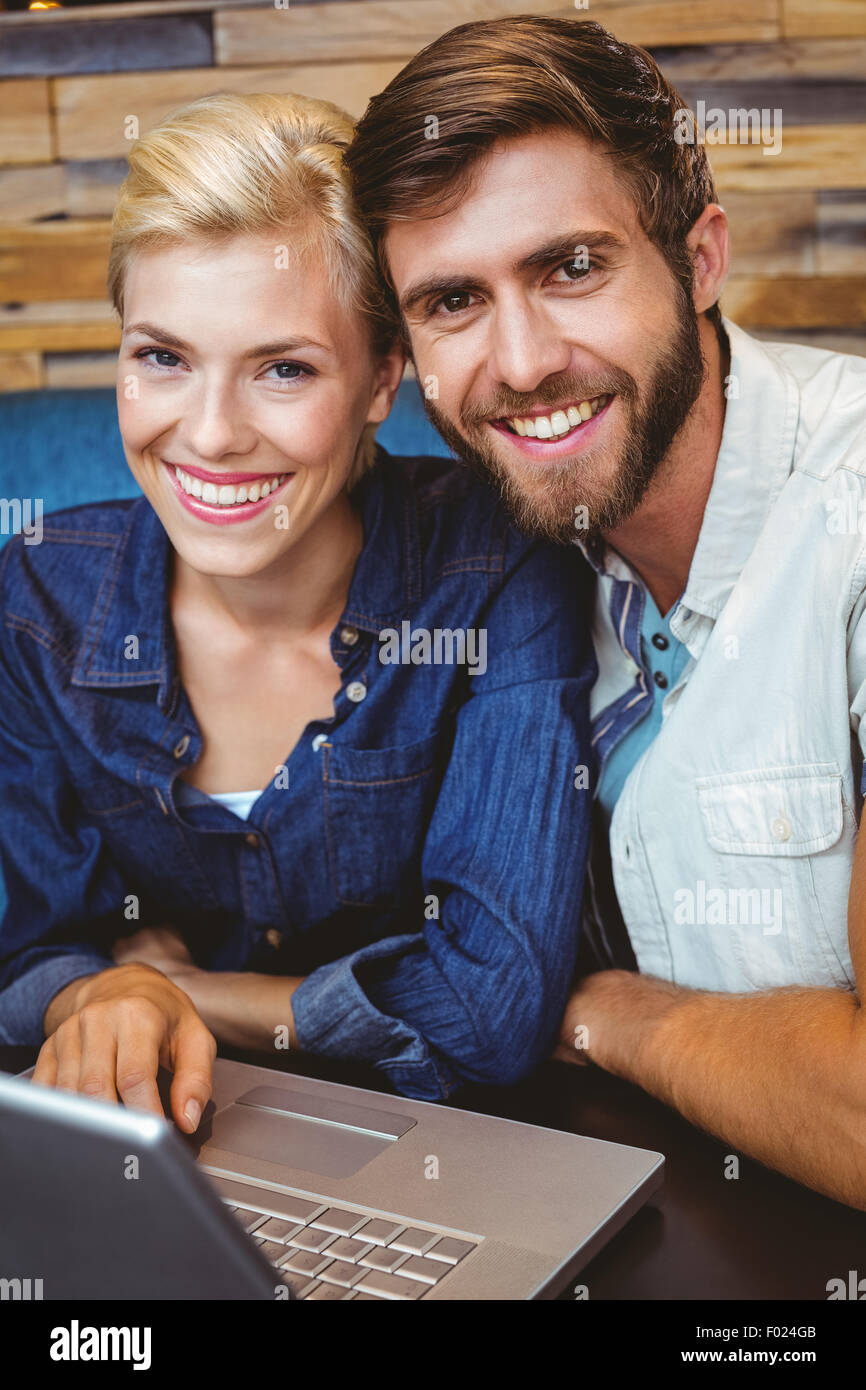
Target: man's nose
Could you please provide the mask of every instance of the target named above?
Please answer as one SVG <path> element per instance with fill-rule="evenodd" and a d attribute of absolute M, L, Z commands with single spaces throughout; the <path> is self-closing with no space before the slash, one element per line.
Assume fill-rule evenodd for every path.
<path fill-rule="evenodd" d="M 498 305 L 492 317 L 488 361 L 488 371 L 495 382 L 518 392 L 528 393 L 536 389 L 543 380 L 568 370 L 572 355 L 572 345 L 563 338 L 561 327 L 540 308 L 531 306 L 522 301 Z"/>

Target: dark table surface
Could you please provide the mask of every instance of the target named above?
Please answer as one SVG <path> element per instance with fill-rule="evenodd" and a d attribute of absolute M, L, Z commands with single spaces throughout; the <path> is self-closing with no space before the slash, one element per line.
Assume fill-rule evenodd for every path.
<path fill-rule="evenodd" d="M 597 1069 L 550 1062 L 523 1083 L 510 1088 L 470 1086 L 453 1098 L 455 1107 L 660 1151 L 666 1158 L 666 1185 L 578 1276 L 592 1300 L 739 1300 L 744 1299 L 827 1300 L 827 1280 L 846 1277 L 852 1268 L 866 1274 L 866 1214 L 825 1199 L 739 1155 L 739 1177 L 729 1179 L 731 1148 L 705 1135 L 641 1091 Z M 388 1089 L 370 1069 L 347 1065 L 332 1065 L 313 1058 L 262 1057 L 223 1049 L 220 1055 L 371 1089 Z M 0 1047 L 0 1070 L 19 1072 L 35 1062 L 36 1050 Z"/>

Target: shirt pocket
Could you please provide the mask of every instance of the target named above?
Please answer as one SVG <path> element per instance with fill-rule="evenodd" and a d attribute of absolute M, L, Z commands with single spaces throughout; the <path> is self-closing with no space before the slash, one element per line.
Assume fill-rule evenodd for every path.
<path fill-rule="evenodd" d="M 719 884 L 705 884 L 706 903 L 713 888 L 723 889 L 715 904 L 722 932 L 747 982 L 757 989 L 796 984 L 851 988 L 847 942 L 847 900 L 851 847 L 843 837 L 846 817 L 841 772 L 836 763 L 809 763 L 704 777 L 696 780 L 697 797 L 708 844 L 715 853 Z"/>
<path fill-rule="evenodd" d="M 339 901 L 350 905 L 394 907 L 396 902 L 421 889 L 420 863 L 426 832 L 440 786 L 445 759 L 442 736 L 437 734 L 407 746 L 382 749 L 361 749 L 327 743 L 322 747 L 328 855 L 334 890 Z"/>

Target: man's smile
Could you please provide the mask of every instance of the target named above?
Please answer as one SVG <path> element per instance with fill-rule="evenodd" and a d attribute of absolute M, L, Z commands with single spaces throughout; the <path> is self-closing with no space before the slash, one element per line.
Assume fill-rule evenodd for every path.
<path fill-rule="evenodd" d="M 487 422 L 501 435 L 506 435 L 511 443 L 533 458 L 555 459 L 573 452 L 576 447 L 583 447 L 597 431 L 601 419 L 605 416 L 614 396 L 610 394 L 603 394 L 589 399 L 562 405 L 551 410 L 549 406 L 540 406 L 525 415 L 501 417 Z"/>

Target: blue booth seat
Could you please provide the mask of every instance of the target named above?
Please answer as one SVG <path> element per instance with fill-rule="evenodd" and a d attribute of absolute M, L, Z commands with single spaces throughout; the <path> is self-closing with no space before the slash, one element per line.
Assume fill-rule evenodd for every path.
<path fill-rule="evenodd" d="M 112 389 L 42 391 L 0 395 L 0 499 L 24 498 L 41 499 L 43 515 L 66 507 L 94 501 L 137 496 L 141 491 L 127 467 L 118 430 L 115 395 Z M 416 380 L 403 381 L 390 418 L 380 427 L 377 437 L 391 454 L 449 456 L 449 450 L 426 418 Z M 0 878 L 0 918 L 5 910 L 6 896 Z M 9 536 L 0 534 L 0 546 Z"/>

